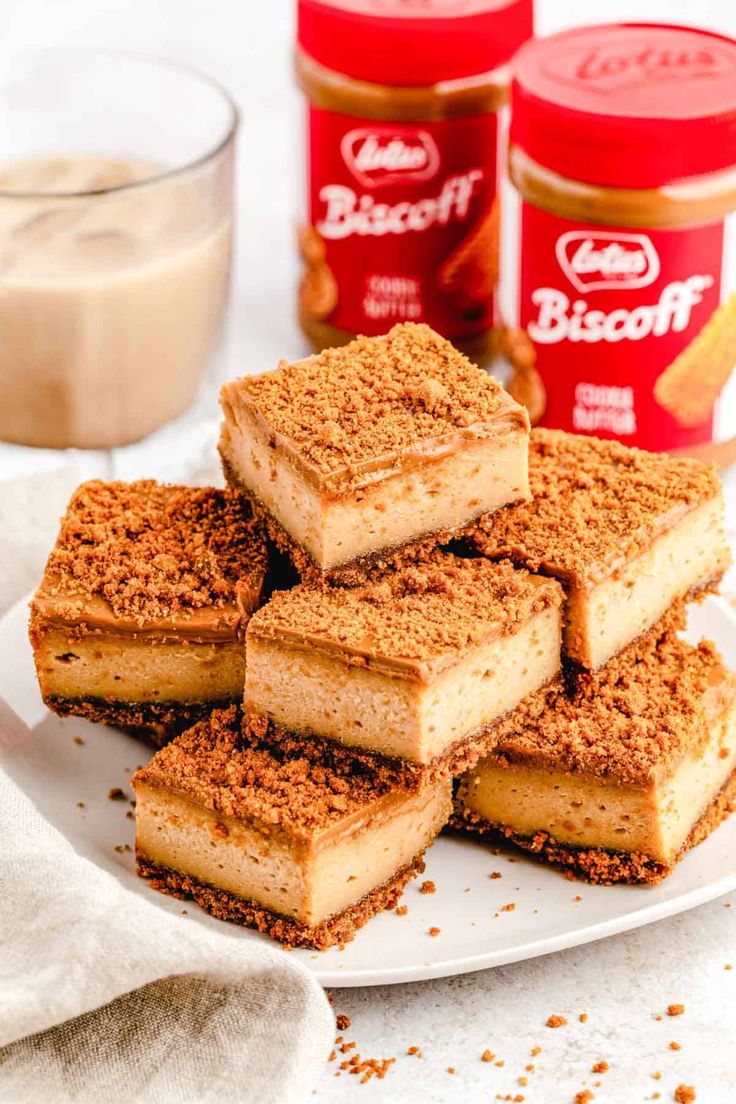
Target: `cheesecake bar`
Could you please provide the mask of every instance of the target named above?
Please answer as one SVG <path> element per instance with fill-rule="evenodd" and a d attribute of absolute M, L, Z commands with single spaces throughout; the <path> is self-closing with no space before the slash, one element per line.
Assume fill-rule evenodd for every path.
<path fill-rule="evenodd" d="M 562 588 L 556 582 L 479 557 L 470 559 L 436 551 L 428 560 L 396 570 L 354 587 L 303 584 L 287 592 L 279 592 L 249 621 L 244 708 L 250 722 L 263 717 L 279 730 L 329 740 L 402 762 L 404 785 L 423 784 L 427 779 L 461 772 L 494 744 L 494 725 L 527 695 L 551 681 L 560 670 Z"/>
<path fill-rule="evenodd" d="M 382 337 L 364 338 L 291 364 L 283 361 L 277 370 L 227 383 L 220 394 L 224 415 L 220 447 L 227 482 L 249 494 L 263 510 L 272 540 L 290 552 L 303 574 L 327 572 L 368 560 L 439 533 L 448 534 L 507 503 L 527 499 L 528 415 L 493 379 L 425 325 L 404 322 Z"/>
<path fill-rule="evenodd" d="M 722 489 L 715 468 L 690 459 L 674 458 L 625 447 L 620 443 L 537 428 L 531 434 L 530 459 L 531 501 L 501 510 L 478 524 L 471 538 L 476 548 L 493 559 L 510 559 L 521 567 L 560 579 L 566 590 L 567 600 L 563 649 L 568 658 L 584 669 L 596 669 L 658 621 L 675 599 L 693 596 L 714 587 L 731 561 L 724 534 Z"/>
<path fill-rule="evenodd" d="M 193 899 L 213 916 L 262 930 L 286 945 L 322 948 L 349 940 L 372 915 L 395 904 L 408 880 L 425 868 L 421 857 L 448 819 L 451 808 L 451 782 L 443 781 L 412 794 L 385 777 L 381 769 L 356 761 L 343 748 L 307 756 L 300 742 L 287 739 L 276 749 L 249 743 L 243 734 L 239 712 L 235 707 L 215 712 L 158 752 L 131 780 L 136 794 L 136 847 L 138 872 L 162 892 Z"/>
<path fill-rule="evenodd" d="M 558 685 L 524 703 L 503 727 L 496 750 L 465 776 L 458 790 L 453 826 L 497 840 L 505 836 L 521 847 L 594 883 L 656 882 L 670 873 L 685 851 L 705 838 L 727 814 L 736 795 L 736 677 L 726 670 L 712 643 L 704 642 L 695 648 L 678 637 L 670 625 L 663 623 L 583 682 L 571 698 Z"/>
<path fill-rule="evenodd" d="M 230 490 L 161 485 L 152 481 L 130 483 L 93 481 L 82 485 L 71 500 L 39 588 L 31 603 L 30 633 L 39 683 L 45 704 L 55 712 L 147 731 L 163 739 L 215 706 L 241 701 L 244 682 L 244 633 L 249 616 L 259 603 L 267 565 L 266 540 L 246 498 Z"/>

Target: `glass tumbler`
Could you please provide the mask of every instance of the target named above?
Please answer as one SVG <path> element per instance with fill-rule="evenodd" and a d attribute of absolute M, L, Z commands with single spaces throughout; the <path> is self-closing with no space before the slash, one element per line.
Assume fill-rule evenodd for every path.
<path fill-rule="evenodd" d="M 187 68 L 124 52 L 73 50 L 36 51 L 0 61 L 0 440 L 43 447 L 109 448 L 138 440 L 184 410 L 192 401 L 221 330 L 228 298 L 233 218 L 233 165 L 238 112 L 229 95 L 216 82 Z"/>

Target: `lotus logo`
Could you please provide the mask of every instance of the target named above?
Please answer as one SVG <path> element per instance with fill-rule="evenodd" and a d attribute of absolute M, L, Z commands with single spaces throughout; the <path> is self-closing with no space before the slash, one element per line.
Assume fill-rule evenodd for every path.
<path fill-rule="evenodd" d="M 680 47 L 674 48 L 666 28 L 661 34 L 654 33 L 638 42 L 633 48 L 625 45 L 619 48 L 615 42 L 607 47 L 589 48 L 582 44 L 573 43 L 544 62 L 543 68 L 547 75 L 563 83 L 586 88 L 602 95 L 614 95 L 623 91 L 665 82 L 678 82 L 733 75 L 736 70 L 732 53 L 717 43 L 692 49 Z"/>
<path fill-rule="evenodd" d="M 440 165 L 439 151 L 431 135 L 424 130 L 398 132 L 395 128 L 376 127 L 352 130 L 346 133 L 341 142 L 341 153 L 347 166 L 364 187 L 375 187 L 397 180 L 425 180 L 434 176 Z"/>
<path fill-rule="evenodd" d="M 601 231 L 572 231 L 559 236 L 555 249 L 557 260 L 572 285 L 581 292 L 607 288 L 630 289 L 645 287 L 656 280 L 660 271 L 659 257 L 651 240 L 644 234 L 612 234 Z"/>

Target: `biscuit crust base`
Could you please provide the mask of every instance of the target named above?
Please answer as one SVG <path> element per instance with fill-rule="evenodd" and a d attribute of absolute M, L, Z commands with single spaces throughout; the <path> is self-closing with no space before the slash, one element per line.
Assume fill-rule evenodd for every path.
<path fill-rule="evenodd" d="M 425 764 L 394 757 L 384 756 L 379 752 L 344 744 L 318 735 L 289 730 L 265 717 L 251 715 L 244 717 L 244 730 L 252 741 L 277 748 L 286 740 L 302 743 L 306 751 L 313 748 L 317 757 L 323 756 L 326 749 L 333 747 L 349 752 L 355 761 L 374 769 L 379 764 L 384 775 L 403 789 L 414 792 L 449 778 L 456 778 L 474 768 L 481 759 L 491 754 L 497 746 L 501 725 L 513 714 L 513 710 L 452 745 L 444 752 Z M 542 694 L 559 680 L 556 675 L 552 682 L 534 693 Z"/>
<path fill-rule="evenodd" d="M 233 701 L 182 702 L 178 701 L 138 702 L 112 701 L 94 697 L 62 697 L 55 695 L 46 695 L 43 700 L 48 709 L 60 716 L 79 716 L 91 722 L 109 725 L 121 728 L 159 748 L 200 720 L 206 718 L 214 710 L 232 706 Z"/>
<path fill-rule="evenodd" d="M 456 810 L 448 825 L 452 830 L 499 842 L 506 840 L 518 847 L 562 868 L 568 878 L 579 878 L 592 884 L 609 885 L 619 883 L 655 885 L 669 875 L 686 852 L 707 838 L 736 808 L 736 771 L 734 771 L 721 790 L 699 818 L 673 862 L 668 864 L 639 852 L 627 853 L 601 849 L 577 848 L 558 842 L 546 832 L 540 831 L 531 836 L 519 835 L 511 827 L 493 824 L 478 814 L 468 810 Z"/>
<path fill-rule="evenodd" d="M 278 551 L 285 555 L 295 568 L 302 582 L 316 584 L 327 581 L 334 584 L 347 587 L 363 585 L 368 571 L 374 577 L 384 571 L 399 569 L 406 565 L 427 559 L 436 548 L 457 541 L 463 541 L 474 529 L 480 518 L 454 530 L 442 530 L 362 557 L 356 560 L 326 571 L 318 567 L 310 556 L 290 535 L 262 502 L 240 481 L 231 464 L 220 450 L 222 470 L 228 487 L 239 492 L 249 500 L 254 516 L 264 528 L 269 539 Z"/>
<path fill-rule="evenodd" d="M 190 899 L 215 918 L 255 929 L 266 934 L 288 948 L 300 947 L 322 950 L 351 941 L 359 928 L 363 927 L 373 916 L 396 905 L 407 882 L 425 870 L 423 853 L 417 856 L 380 887 L 375 889 L 356 904 L 316 926 L 310 926 L 272 911 L 256 903 L 201 882 L 190 876 L 155 864 L 138 850 L 136 854 L 138 875 L 150 881 L 152 888 L 180 899 Z"/>

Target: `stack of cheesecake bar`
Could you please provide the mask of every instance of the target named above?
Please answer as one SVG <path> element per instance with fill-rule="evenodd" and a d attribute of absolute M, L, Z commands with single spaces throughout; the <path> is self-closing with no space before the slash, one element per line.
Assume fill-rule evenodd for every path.
<path fill-rule="evenodd" d="M 512 842 L 593 882 L 656 882 L 727 813 L 736 763 L 736 683 L 710 642 L 694 647 L 680 639 L 685 602 L 715 587 L 728 563 L 720 485 L 714 470 L 695 461 L 648 454 L 614 443 L 529 428 L 526 412 L 498 384 L 427 327 L 404 323 L 380 338 L 365 339 L 225 386 L 220 449 L 228 490 L 95 482 L 83 485 L 72 499 L 31 611 L 31 633 L 43 698 L 54 711 L 142 731 L 162 747 L 135 776 L 138 869 L 159 890 L 193 899 L 218 917 L 257 927 L 287 944 L 320 947 L 347 940 L 374 912 L 395 904 L 407 880 L 423 868 L 423 853 L 444 827 Z"/>

